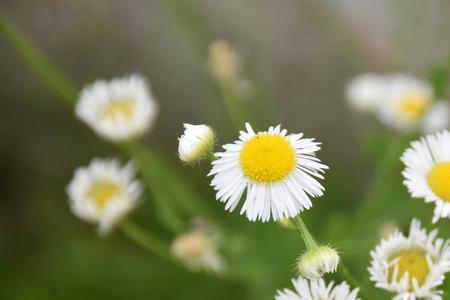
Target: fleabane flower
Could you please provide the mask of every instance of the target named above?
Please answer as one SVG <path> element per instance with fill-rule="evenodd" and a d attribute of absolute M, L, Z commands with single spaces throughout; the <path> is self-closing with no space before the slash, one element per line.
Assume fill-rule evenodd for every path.
<path fill-rule="evenodd" d="M 287 134 L 287 130 L 281 129 L 280 125 L 271 127 L 267 131 L 255 133 L 248 122 L 246 126 L 247 131 L 241 131 L 239 140 L 223 146 L 224 152 L 214 153 L 218 159 L 212 162 L 212 169 L 208 175 L 213 177 L 211 184 L 217 192 L 216 199 L 226 203 L 225 209 L 232 211 L 236 208 L 242 196 L 246 190 L 245 201 L 241 209 L 241 214 L 245 214 L 250 221 L 261 220 L 265 222 L 272 218 L 276 221 L 285 218 L 293 217 L 312 206 L 310 197 L 322 196 L 324 188 L 315 178 L 323 179 L 322 174 L 328 167 L 320 162 L 314 155 L 320 149 L 319 144 L 312 139 L 302 138 L 304 134 Z"/>
<path fill-rule="evenodd" d="M 385 99 L 386 85 L 386 80 L 383 76 L 371 73 L 367 73 L 358 76 L 352 79 L 348 84 L 346 88 L 346 97 L 348 102 L 352 108 L 358 111 L 365 112 L 374 112 L 378 110 L 382 104 Z"/>
<path fill-rule="evenodd" d="M 302 276 L 311 280 L 315 280 L 320 278 L 326 273 L 332 273 L 336 271 L 340 260 L 339 255 L 336 250 L 331 247 L 327 246 L 317 246 L 311 249 L 310 249 L 299 257 L 297 266 L 299 272 Z"/>
<path fill-rule="evenodd" d="M 442 131 L 434 134 L 425 136 L 421 140 L 412 142 L 411 147 L 406 150 L 402 156 L 401 159 L 405 165 L 405 169 L 402 173 L 404 177 L 404 183 L 414 198 L 424 198 L 426 202 L 431 202 L 435 204 L 433 223 L 437 222 L 441 218 L 450 218 L 450 132 L 446 131 Z"/>
<path fill-rule="evenodd" d="M 116 78 L 110 81 L 99 80 L 90 85 L 82 89 L 80 96 L 75 109 L 77 117 L 88 125 L 100 136 L 108 140 L 116 142 L 126 141 L 140 136 L 147 132 L 155 120 L 158 110 L 158 106 L 154 99 L 144 78 L 138 75 L 132 75 L 128 77 Z"/>
<path fill-rule="evenodd" d="M 69 197 L 70 206 L 74 214 L 86 221 L 98 224 L 99 232 L 101 234 L 109 233 L 117 223 L 125 217 L 138 203 L 140 195 L 142 191 L 142 186 L 140 182 L 134 179 L 135 175 L 135 168 L 130 162 L 123 167 L 117 159 L 94 159 L 89 166 L 77 168 L 74 173 L 74 175 L 66 190 Z"/>
<path fill-rule="evenodd" d="M 424 81 L 408 75 L 395 75 L 387 77 L 388 82 L 385 91 L 385 99 L 379 111 L 380 120 L 387 126 L 402 131 L 410 131 L 419 128 L 427 111 L 432 104 L 433 96 L 433 92 L 431 86 Z"/>
<path fill-rule="evenodd" d="M 293 279 L 292 282 L 295 290 L 288 289 L 286 288 L 280 291 L 277 291 L 275 298 L 277 300 L 360 300 L 358 294 L 359 290 L 358 288 L 351 290 L 349 285 L 345 281 L 338 284 L 331 282 L 328 284 L 322 279 L 311 281 L 299 276 L 297 279 Z"/>
<path fill-rule="evenodd" d="M 214 142 L 214 134 L 213 130 L 209 127 L 205 125 L 198 125 L 184 124 L 185 131 L 182 136 L 178 139 L 179 141 L 178 152 L 180 160 L 181 160 L 187 163 L 195 163 L 205 158 L 210 154 L 212 154 Z"/>
<path fill-rule="evenodd" d="M 225 267 L 225 262 L 218 249 L 218 238 L 213 229 L 209 228 L 193 228 L 192 230 L 176 237 L 171 246 L 171 251 L 172 255 L 180 260 L 192 271 L 199 271 L 203 270 L 207 272 L 222 273 Z"/>
<path fill-rule="evenodd" d="M 394 300 L 407 300 L 424 299 L 435 300 L 442 299 L 441 295 L 442 291 L 437 290 L 437 287 L 443 283 L 446 273 L 450 271 L 450 251 L 449 242 L 442 239 L 436 238 L 437 234 L 437 229 L 427 233 L 425 229 L 421 228 L 419 220 L 414 219 L 411 224 L 408 237 L 397 231 L 388 238 L 382 241 L 371 253 L 370 279 L 375 282 L 377 287 L 395 293 Z"/>

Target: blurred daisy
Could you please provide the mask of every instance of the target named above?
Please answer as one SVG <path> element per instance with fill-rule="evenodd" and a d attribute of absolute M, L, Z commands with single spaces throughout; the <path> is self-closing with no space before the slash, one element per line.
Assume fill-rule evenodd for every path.
<path fill-rule="evenodd" d="M 355 289 L 352 291 L 347 283 L 343 282 L 337 285 L 332 282 L 327 285 L 323 279 L 320 279 L 316 281 L 310 281 L 301 277 L 292 280 L 295 291 L 288 289 L 283 289 L 282 291 L 278 291 L 275 297 L 276 300 L 359 300 L 358 293 L 360 289 Z"/>
<path fill-rule="evenodd" d="M 403 131 L 409 131 L 419 128 L 422 121 L 427 111 L 431 105 L 433 97 L 433 92 L 431 86 L 427 83 L 414 77 L 406 75 L 395 75 L 387 78 L 386 80 L 388 80 L 385 92 L 385 100 L 381 106 L 379 113 L 380 119 L 386 126 Z"/>
<path fill-rule="evenodd" d="M 135 169 L 131 163 L 123 166 L 115 159 L 94 159 L 89 166 L 76 169 L 72 180 L 69 184 L 66 190 L 69 197 L 69 202 L 73 213 L 82 219 L 99 225 L 99 233 L 106 234 L 138 204 L 138 199 L 142 191 L 142 187 L 139 181 L 134 180 L 135 174 Z"/>
<path fill-rule="evenodd" d="M 406 150 L 401 158 L 406 167 L 402 173 L 405 179 L 404 182 L 413 198 L 424 198 L 426 202 L 434 202 L 435 206 L 433 222 L 437 222 L 441 218 L 450 218 L 450 134 L 447 130 L 424 137 L 420 140 L 411 143 L 411 147 Z"/>
<path fill-rule="evenodd" d="M 173 242 L 171 246 L 171 252 L 173 256 L 179 259 L 186 264 L 187 267 L 193 271 L 198 271 L 203 270 L 208 272 L 221 273 L 224 271 L 225 263 L 223 258 L 218 250 L 218 237 L 214 230 L 210 226 L 206 227 L 203 223 L 202 226 L 195 227 L 189 232 L 178 236 Z"/>
<path fill-rule="evenodd" d="M 261 220 L 265 222 L 271 218 L 276 221 L 285 218 L 293 217 L 302 211 L 311 207 L 310 197 L 322 196 L 324 188 L 315 178 L 323 179 L 322 174 L 328 167 L 320 163 L 319 159 L 315 157 L 315 152 L 320 149 L 319 144 L 312 139 L 304 139 L 302 134 L 287 134 L 287 130 L 282 130 L 280 126 L 270 127 L 267 131 L 255 133 L 248 122 L 246 126 L 247 132 L 241 130 L 239 140 L 231 144 L 224 145 L 225 152 L 214 153 L 218 159 L 212 162 L 213 167 L 208 176 L 214 176 L 211 184 L 217 192 L 216 198 L 222 202 L 226 202 L 225 209 L 232 211 L 236 208 L 245 190 L 246 198 L 241 210 L 241 214 L 245 214 L 250 221 Z"/>
<path fill-rule="evenodd" d="M 106 139 L 117 142 L 129 140 L 142 135 L 148 130 L 153 123 L 157 115 L 158 107 L 150 92 L 145 79 L 138 75 L 130 75 L 132 76 L 121 78 L 117 78 L 110 81 L 99 80 L 91 85 L 84 88 L 81 93 L 75 109 L 78 117 L 92 128 L 97 134 Z"/>
<path fill-rule="evenodd" d="M 214 133 L 211 128 L 205 125 L 198 125 L 184 124 L 185 130 L 183 134 L 179 139 L 179 144 L 178 148 L 179 158 L 183 161 L 189 163 L 194 163 L 199 161 L 206 157 L 210 154 L 212 154 L 214 141 Z"/>
<path fill-rule="evenodd" d="M 358 76 L 351 80 L 347 86 L 346 91 L 346 97 L 348 102 L 352 108 L 358 111 L 365 112 L 374 112 L 378 110 L 385 99 L 386 81 L 385 77 L 376 74 L 366 73 Z"/>
<path fill-rule="evenodd" d="M 450 106 L 448 101 L 444 100 L 441 100 L 434 102 L 426 114 L 423 121 L 423 132 L 427 134 L 432 133 L 446 129 L 450 129 Z"/>
<path fill-rule="evenodd" d="M 445 275 L 450 269 L 450 251 L 449 242 L 441 239 L 436 239 L 437 233 L 437 229 L 427 234 L 426 230 L 421 228 L 419 221 L 414 219 L 411 224 L 408 238 L 396 230 L 388 239 L 382 241 L 371 253 L 372 261 L 369 270 L 371 276 L 370 279 L 375 282 L 377 287 L 396 293 L 395 300 L 436 299 L 441 299 L 442 291 L 435 289 L 444 282 Z"/>

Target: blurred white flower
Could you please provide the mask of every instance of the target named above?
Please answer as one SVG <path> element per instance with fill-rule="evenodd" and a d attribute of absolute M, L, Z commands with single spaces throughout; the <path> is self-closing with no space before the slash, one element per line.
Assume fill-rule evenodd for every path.
<path fill-rule="evenodd" d="M 332 273 L 336 271 L 339 263 L 340 259 L 339 255 L 336 250 L 331 247 L 327 246 L 317 246 L 317 247 L 310 249 L 299 258 L 297 267 L 299 272 L 302 276 L 307 278 L 311 280 L 315 280 L 320 278 L 326 273 Z"/>
<path fill-rule="evenodd" d="M 385 93 L 385 99 L 380 107 L 379 114 L 380 120 L 387 126 L 400 131 L 411 131 L 420 128 L 422 122 L 428 110 L 432 103 L 433 97 L 433 92 L 431 86 L 426 82 L 408 75 L 393 75 L 386 78 L 388 80 Z"/>
<path fill-rule="evenodd" d="M 321 279 L 312 281 L 299 277 L 297 279 L 293 279 L 292 282 L 295 290 L 287 289 L 287 288 L 277 292 L 275 299 L 278 300 L 360 300 L 358 294 L 359 290 L 358 288 L 351 290 L 349 285 L 345 281 L 337 285 L 331 282 L 327 285 L 323 279 Z"/>
<path fill-rule="evenodd" d="M 218 239 L 214 229 L 207 225 L 202 224 L 201 226 L 195 227 L 189 232 L 180 235 L 176 237 L 171 246 L 171 252 L 173 256 L 181 260 L 187 267 L 193 271 L 198 271 L 203 270 L 208 272 L 221 273 L 224 271 L 225 266 L 225 262 L 218 249 Z"/>
<path fill-rule="evenodd" d="M 367 73 L 358 76 L 351 80 L 347 86 L 346 91 L 346 97 L 348 102 L 352 108 L 358 111 L 365 112 L 374 112 L 378 110 L 382 104 L 385 99 L 386 85 L 386 80 L 383 76 L 371 73 Z"/>
<path fill-rule="evenodd" d="M 427 234 L 426 229 L 422 229 L 419 221 L 414 219 L 411 224 L 408 237 L 397 231 L 391 235 L 388 239 L 382 240 L 380 244 L 371 252 L 372 261 L 369 270 L 371 276 L 370 279 L 375 282 L 377 287 L 396 293 L 394 300 L 437 299 L 441 299 L 442 291 L 435 289 L 444 282 L 445 274 L 450 271 L 450 251 L 449 242 L 441 239 L 436 239 L 437 233 L 437 229 Z"/>
<path fill-rule="evenodd" d="M 448 101 L 444 100 L 440 100 L 435 102 L 434 102 L 426 114 L 423 123 L 423 132 L 427 134 L 433 133 L 439 131 L 446 129 L 450 129 L 450 106 Z"/>
<path fill-rule="evenodd" d="M 450 132 L 446 131 L 442 131 L 434 134 L 425 136 L 421 140 L 412 142 L 411 147 L 406 150 L 402 156 L 401 159 L 405 165 L 405 169 L 402 173 L 405 179 L 404 182 L 413 198 L 424 198 L 426 202 L 434 202 L 435 206 L 433 222 L 437 222 L 441 218 L 450 218 Z"/>
<path fill-rule="evenodd" d="M 117 78 L 110 81 L 99 80 L 88 86 L 82 90 L 77 104 L 75 109 L 77 117 L 87 124 L 100 136 L 108 140 L 117 142 L 129 140 L 143 135 L 151 126 L 154 122 L 158 111 L 158 106 L 151 94 L 145 79 L 138 75 L 130 75 L 132 76 L 121 78 Z"/>
<path fill-rule="evenodd" d="M 209 127 L 205 125 L 198 125 L 184 124 L 185 130 L 183 134 L 179 139 L 178 153 L 181 160 L 188 163 L 194 163 L 199 161 L 212 154 L 214 142 L 214 134 L 213 130 Z"/>
<path fill-rule="evenodd" d="M 99 224 L 99 233 L 106 234 L 138 204 L 140 195 L 142 191 L 142 187 L 140 182 L 135 180 L 135 168 L 130 162 L 123 167 L 117 159 L 94 159 L 89 166 L 77 168 L 74 173 L 74 175 L 66 190 L 69 197 L 69 203 L 74 214 L 86 221 Z"/>
<path fill-rule="evenodd" d="M 319 159 L 315 157 L 315 153 L 320 149 L 319 144 L 312 139 L 302 138 L 304 134 L 287 134 L 287 129 L 281 129 L 280 125 L 273 127 L 269 127 L 268 131 L 255 133 L 248 122 L 246 126 L 247 132 L 241 130 L 239 140 L 231 144 L 224 145 L 225 152 L 214 153 L 218 159 L 212 162 L 212 169 L 208 176 L 215 176 L 210 183 L 217 192 L 215 197 L 222 202 L 226 202 L 225 209 L 232 211 L 236 208 L 245 190 L 247 190 L 246 199 L 241 209 L 241 214 L 245 214 L 250 221 L 261 220 L 265 222 L 272 218 L 274 221 L 298 215 L 302 211 L 312 206 L 310 196 L 317 197 L 322 195 L 324 188 L 314 177 L 323 179 L 322 174 L 328 167 L 320 163 Z"/>

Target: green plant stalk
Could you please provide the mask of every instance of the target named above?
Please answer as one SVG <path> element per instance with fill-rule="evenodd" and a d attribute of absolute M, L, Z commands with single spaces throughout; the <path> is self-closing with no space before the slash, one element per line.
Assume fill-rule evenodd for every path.
<path fill-rule="evenodd" d="M 15 47 L 18 52 L 36 73 L 41 78 L 48 84 L 49 88 L 61 96 L 67 105 L 74 106 L 77 100 L 78 92 L 76 87 L 58 71 L 56 67 L 30 43 L 23 36 L 17 29 L 4 18 L 0 11 L 0 31 L 11 44 Z M 152 182 L 151 186 L 155 188 L 155 191 L 150 190 L 157 203 L 159 208 L 165 215 L 169 215 L 169 210 L 167 198 L 167 184 L 163 183 L 171 180 L 160 180 L 157 176 L 152 177 L 148 175 L 152 171 L 146 170 L 145 166 L 140 166 L 141 170 L 146 173 L 147 185 Z M 172 230 L 180 230 L 181 220 L 175 222 L 175 213 L 170 213 L 172 216 L 167 223 Z M 197 201 L 197 197 L 193 191 L 186 192 L 186 188 L 184 188 L 184 197 L 192 201 Z M 134 150 L 139 149 L 140 154 L 146 151 L 138 148 L 141 146 L 135 145 Z M 148 161 L 150 161 L 152 154 L 150 151 L 146 156 Z M 129 157 L 130 152 L 124 151 Z M 153 158 L 152 161 L 157 161 L 157 158 Z M 166 179 L 168 175 L 166 173 Z"/>
<path fill-rule="evenodd" d="M 298 231 L 299 231 L 302 238 L 304 240 L 307 251 L 311 250 L 318 247 L 317 244 L 307 228 L 300 215 L 296 215 L 298 216 L 294 218 L 294 221 Z"/>
<path fill-rule="evenodd" d="M 141 147 L 137 142 L 128 142 L 128 143 L 120 145 L 122 151 L 128 154 L 128 156 L 132 157 L 139 167 L 145 183 L 149 187 L 160 210 L 160 221 L 162 222 L 174 232 L 179 233 L 183 230 L 183 221 L 170 205 L 168 198 L 164 196 L 165 192 L 157 171 L 153 166 L 153 158 L 150 151 L 147 151 Z"/>
<path fill-rule="evenodd" d="M 231 90 L 230 83 L 222 80 L 218 79 L 218 82 L 223 101 L 230 119 L 233 125 L 234 129 L 240 130 L 243 126 L 249 119 L 240 99 L 237 99 Z"/>
<path fill-rule="evenodd" d="M 66 80 L 64 75 L 56 69 L 47 58 L 36 49 L 32 45 L 13 25 L 9 23 L 0 11 L 0 31 L 11 44 L 12 44 L 25 60 L 46 83 L 70 105 L 74 105 L 77 98 L 77 90 Z"/>
<path fill-rule="evenodd" d="M 163 258 L 170 261 L 175 261 L 169 254 L 169 250 L 167 245 L 156 237 L 152 236 L 149 232 L 145 231 L 137 225 L 132 222 L 127 220 L 123 220 L 118 226 L 122 233 L 130 239 L 150 252 Z"/>
<path fill-rule="evenodd" d="M 362 298 L 366 300 L 373 300 L 373 299 L 366 289 L 359 282 L 351 273 L 347 268 L 343 262 L 342 263 L 342 259 L 339 264 L 338 271 L 338 272 L 344 281 L 345 279 L 350 285 L 351 286 L 359 288 L 359 293 Z"/>

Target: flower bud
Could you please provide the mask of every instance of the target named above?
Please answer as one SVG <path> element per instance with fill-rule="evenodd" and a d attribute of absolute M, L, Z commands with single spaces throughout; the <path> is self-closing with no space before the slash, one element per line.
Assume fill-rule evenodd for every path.
<path fill-rule="evenodd" d="M 238 61 L 238 58 L 234 50 L 229 43 L 223 40 L 218 40 L 209 45 L 209 66 L 213 74 L 217 79 L 221 81 L 228 82 L 235 80 L 238 76 L 240 72 L 240 65 Z"/>
<path fill-rule="evenodd" d="M 179 139 L 179 145 L 178 150 L 179 158 L 183 161 L 187 163 L 195 163 L 203 159 L 208 156 L 212 152 L 214 143 L 214 133 L 211 128 L 205 125 L 198 125 L 184 124 L 185 130 L 183 134 Z"/>
<path fill-rule="evenodd" d="M 299 258 L 297 267 L 300 274 L 306 278 L 311 280 L 315 280 L 320 278 L 326 273 L 335 272 L 339 263 L 340 258 L 336 250 L 328 246 L 319 246 L 309 250 L 305 253 Z"/>

